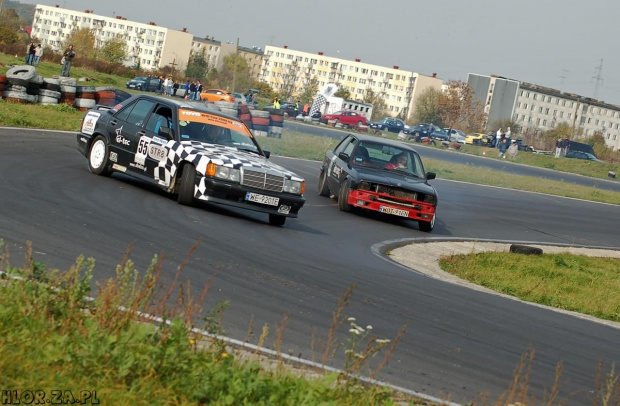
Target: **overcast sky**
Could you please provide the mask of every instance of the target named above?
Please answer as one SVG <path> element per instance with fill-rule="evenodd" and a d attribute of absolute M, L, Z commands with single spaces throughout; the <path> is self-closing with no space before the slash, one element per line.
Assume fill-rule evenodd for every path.
<path fill-rule="evenodd" d="M 360 58 L 364 62 L 389 67 L 397 65 L 404 69 L 428 75 L 435 73 L 445 81 L 452 79 L 466 80 L 468 73 L 496 75 L 549 87 L 620 105 L 620 55 L 618 43 L 620 39 L 620 0 L 380 0 L 307 0 L 165 0 L 20 0 L 24 3 L 52 5 L 82 11 L 89 9 L 103 16 L 120 16 L 139 22 L 154 21 L 157 25 L 179 30 L 185 27 L 197 37 L 213 36 L 222 42 L 239 40 L 241 46 L 288 46 L 293 49 L 312 53 L 322 51 L 327 55 L 348 59 Z"/>

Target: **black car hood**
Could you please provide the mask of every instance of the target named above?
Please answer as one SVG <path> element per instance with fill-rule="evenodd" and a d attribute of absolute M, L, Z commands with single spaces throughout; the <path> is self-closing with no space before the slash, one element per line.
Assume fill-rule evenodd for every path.
<path fill-rule="evenodd" d="M 412 176 L 401 172 L 377 168 L 367 168 L 359 166 L 353 166 L 358 175 L 359 180 L 393 187 L 397 187 L 423 193 L 436 195 L 436 190 L 423 179 Z"/>

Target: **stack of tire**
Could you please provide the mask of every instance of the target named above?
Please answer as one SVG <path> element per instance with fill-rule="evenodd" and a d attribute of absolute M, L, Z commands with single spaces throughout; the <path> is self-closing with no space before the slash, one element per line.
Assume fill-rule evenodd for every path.
<path fill-rule="evenodd" d="M 40 87 L 39 94 L 39 103 L 46 105 L 59 104 L 61 96 L 59 80 L 54 78 L 43 78 L 42 83 Z"/>
<path fill-rule="evenodd" d="M 250 112 L 250 108 L 248 105 L 240 104 L 238 107 L 238 113 L 237 117 L 244 122 L 249 129 L 253 129 L 252 121 L 252 117 Z"/>
<path fill-rule="evenodd" d="M 280 138 L 282 137 L 282 133 L 284 118 L 284 114 L 282 110 L 278 109 L 269 109 L 269 118 L 268 137 Z"/>
<path fill-rule="evenodd" d="M 75 108 L 81 111 L 87 111 L 95 106 L 96 104 L 95 96 L 96 90 L 94 86 L 83 86 L 79 85 L 76 86 L 75 99 Z"/>
<path fill-rule="evenodd" d="M 73 78 L 68 78 L 64 77 L 56 80 L 60 81 L 59 82 L 59 86 L 61 94 L 61 99 L 60 97 L 59 103 L 63 103 L 75 108 L 76 93 L 77 89 L 77 79 Z"/>
<path fill-rule="evenodd" d="M 20 103 L 33 103 L 37 102 L 39 90 L 43 79 L 40 75 L 36 75 L 35 67 L 28 65 L 19 65 L 10 68 L 6 74 L 6 80 L 2 94 L 3 98 L 9 101 Z"/>
<path fill-rule="evenodd" d="M 217 101 L 213 103 L 222 113 L 237 117 L 238 116 L 237 103 L 233 102 L 221 101 Z"/>
<path fill-rule="evenodd" d="M 0 74 L 0 92 L 4 92 L 6 83 L 7 81 L 6 75 L 2 74 Z"/>
<path fill-rule="evenodd" d="M 96 104 L 108 106 L 113 106 L 116 104 L 115 99 L 116 95 L 115 92 L 115 88 L 111 86 L 104 86 L 100 87 L 95 87 L 95 100 Z"/>
<path fill-rule="evenodd" d="M 250 109 L 250 113 L 252 125 L 252 130 L 255 136 L 262 136 L 267 137 L 269 133 L 270 117 L 270 112 L 265 110 Z"/>

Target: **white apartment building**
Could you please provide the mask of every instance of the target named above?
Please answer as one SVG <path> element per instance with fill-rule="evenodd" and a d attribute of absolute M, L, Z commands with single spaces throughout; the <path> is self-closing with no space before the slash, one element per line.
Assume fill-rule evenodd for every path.
<path fill-rule="evenodd" d="M 204 38 L 194 37 L 193 36 L 191 52 L 193 54 L 199 54 L 204 52 L 204 58 L 207 63 L 208 70 L 215 69 L 221 70 L 225 56 L 236 53 L 237 47 L 236 45 L 229 42 L 223 44 L 220 40 L 215 40 L 213 36 L 208 36 Z"/>
<path fill-rule="evenodd" d="M 126 58 L 123 64 L 127 66 L 135 66 L 139 64 L 141 68 L 148 71 L 170 66 L 177 70 L 186 68 L 191 49 L 193 36 L 185 29 L 179 31 L 157 26 L 155 22 L 143 23 L 128 20 L 122 16 L 108 17 L 94 14 L 92 10 L 81 12 L 68 9 L 37 4 L 35 10 L 31 36 L 46 47 L 55 51 L 61 51 L 72 31 L 86 28 L 91 30 L 96 38 L 95 47 L 102 47 L 108 39 L 121 38 L 125 43 Z"/>
<path fill-rule="evenodd" d="M 488 116 L 488 123 L 487 130 L 497 130 L 489 127 L 495 122 L 503 120 L 510 120 L 519 124 L 524 128 L 536 129 L 546 131 L 555 128 L 561 123 L 567 123 L 573 130 L 573 136 L 578 139 L 592 136 L 597 132 L 601 132 L 607 145 L 615 150 L 620 149 L 620 106 L 608 104 L 589 98 L 569 93 L 563 93 L 558 90 L 502 77 L 473 74 L 469 74 L 468 83 L 474 90 L 478 100 L 485 105 L 485 111 Z"/>
<path fill-rule="evenodd" d="M 268 84 L 276 91 L 290 86 L 294 87 L 293 96 L 301 94 L 312 78 L 317 77 L 319 89 L 328 83 L 333 83 L 340 87 L 349 91 L 353 100 L 362 101 L 368 89 L 372 90 L 376 94 L 380 94 L 384 99 L 388 114 L 410 120 L 413 115 L 417 98 L 429 88 L 434 88 L 440 92 L 444 82 L 435 75 L 427 76 L 411 71 L 401 70 L 397 65 L 390 68 L 364 63 L 359 59 L 352 61 L 324 55 L 322 51 L 315 54 L 290 49 L 286 46 L 282 47 L 266 46 L 261 69 L 260 80 Z"/>

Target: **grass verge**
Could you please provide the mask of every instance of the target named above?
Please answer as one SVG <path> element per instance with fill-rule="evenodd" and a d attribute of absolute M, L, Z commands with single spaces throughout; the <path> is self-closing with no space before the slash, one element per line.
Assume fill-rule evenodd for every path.
<path fill-rule="evenodd" d="M 528 255 L 513 253 L 485 252 L 483 253 L 455 255 L 441 258 L 439 263 L 442 269 L 463 279 L 490 289 L 516 297 L 522 300 L 590 315 L 598 318 L 620 322 L 620 258 L 601 258 L 565 253 L 558 254 Z"/>

